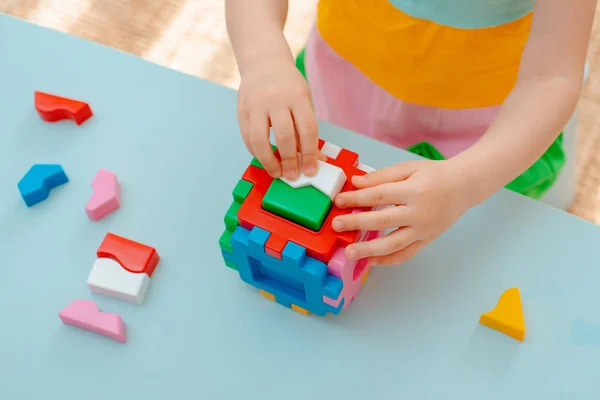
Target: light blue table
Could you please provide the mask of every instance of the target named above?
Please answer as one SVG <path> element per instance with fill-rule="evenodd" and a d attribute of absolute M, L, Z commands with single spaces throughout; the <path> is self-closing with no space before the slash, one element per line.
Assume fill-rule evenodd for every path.
<path fill-rule="evenodd" d="M 447 233 L 404 266 L 374 271 L 359 300 L 344 314 L 337 317 L 305 317 L 264 299 L 223 264 L 217 242 L 224 226 L 222 218 L 231 200 L 230 192 L 250 160 L 236 131 L 235 92 L 92 43 L 0 16 L 0 348 L 0 399 L 146 400 L 183 399 L 290 399 L 600 399 L 600 228 L 562 212 L 504 191 L 468 213 Z M 91 294 L 85 284 L 99 244 L 108 230 L 156 247 L 162 257 L 144 305 L 139 306 Z M 128 343 L 124 344 L 62 324 L 57 315 L 72 299 L 94 299 L 103 311 L 121 313 L 127 325 Z M 522 289 L 528 334 L 523 344 L 477 323 L 480 314 L 494 307 L 502 291 L 515 285 Z M 17 182 L 32 163 L 61 163 L 72 181 L 52 192 L 48 200 L 28 210 L 17 192 Z M 36 89 L 89 101 L 96 115 L 79 128 L 70 122 L 46 124 L 37 115 L 32 101 Z M 83 207 L 91 194 L 90 181 L 100 167 L 115 171 L 123 186 L 123 204 L 120 210 L 97 223 L 88 220 Z M 320 130 L 324 139 L 359 152 L 364 162 L 377 167 L 410 158 L 409 154 L 323 123 Z"/>

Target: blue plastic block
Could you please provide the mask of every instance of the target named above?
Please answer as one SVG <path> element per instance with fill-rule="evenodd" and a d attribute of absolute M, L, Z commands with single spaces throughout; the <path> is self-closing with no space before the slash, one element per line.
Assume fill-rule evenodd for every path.
<path fill-rule="evenodd" d="M 41 202 L 48 198 L 50 191 L 54 188 L 68 182 L 68 178 L 63 169 L 60 165 L 52 164 L 34 164 L 29 170 L 22 179 L 18 182 L 18 188 L 25 203 L 29 207 Z"/>
<path fill-rule="evenodd" d="M 293 304 L 305 309 L 314 314 L 322 316 L 329 312 L 338 315 L 344 304 L 343 300 L 338 307 L 333 307 L 323 302 L 323 295 L 337 300 L 342 290 L 343 284 L 340 279 L 328 274 L 327 267 L 324 263 L 306 255 L 306 249 L 292 242 L 287 243 L 282 253 L 282 261 L 265 253 L 265 245 L 270 235 L 268 231 L 255 227 L 250 231 L 238 225 L 233 234 L 231 240 L 233 254 L 223 255 L 237 265 L 240 276 L 243 281 L 275 296 L 277 302 L 287 307 Z"/>

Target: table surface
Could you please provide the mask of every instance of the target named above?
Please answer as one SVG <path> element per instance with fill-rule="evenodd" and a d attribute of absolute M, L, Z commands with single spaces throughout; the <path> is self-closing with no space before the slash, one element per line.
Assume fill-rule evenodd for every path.
<path fill-rule="evenodd" d="M 454 227 L 410 261 L 398 267 L 375 270 L 357 302 L 340 316 L 306 317 L 262 298 L 224 265 L 217 242 L 224 228 L 223 216 L 231 200 L 231 191 L 250 160 L 237 133 L 235 91 L 143 61 L 125 53 L 0 15 L 0 248 L 2 254 L 0 288 L 0 398 L 5 399 L 228 399 L 431 399 L 459 397 L 463 399 L 588 399 L 600 397 L 600 267 L 600 229 L 593 224 L 504 190 L 467 213 Z M 143 306 L 91 294 L 85 283 L 103 236 L 110 231 L 156 247 L 162 258 Z M 124 344 L 60 323 L 57 313 L 73 299 L 95 299 L 101 310 L 121 314 L 127 325 L 128 342 Z M 521 289 L 528 334 L 523 343 L 478 324 L 480 314 L 494 307 L 502 291 L 515 285 Z M 16 184 L 32 163 L 60 163 L 71 181 L 52 192 L 48 200 L 29 209 L 23 204 Z M 69 121 L 51 124 L 41 121 L 32 103 L 35 89 L 89 101 L 96 115 L 79 127 Z M 361 153 L 362 162 L 377 167 L 412 158 L 411 154 L 326 124 L 320 124 L 323 139 Z M 123 207 L 99 222 L 90 222 L 83 209 L 91 193 L 90 182 L 100 167 L 115 171 L 123 185 Z"/>

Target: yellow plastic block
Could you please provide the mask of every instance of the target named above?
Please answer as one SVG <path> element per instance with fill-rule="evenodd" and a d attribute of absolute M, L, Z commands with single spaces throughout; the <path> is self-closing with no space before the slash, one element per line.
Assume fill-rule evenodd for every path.
<path fill-rule="evenodd" d="M 302 314 L 307 315 L 309 314 L 308 310 L 306 310 L 293 304 L 291 306 L 292 310 L 296 311 Z"/>
<path fill-rule="evenodd" d="M 259 293 L 266 298 L 270 300 L 274 301 L 276 300 L 275 296 L 265 291 L 261 290 L 259 290 Z"/>
<path fill-rule="evenodd" d="M 364 285 L 371 271 L 370 269 L 368 270 L 367 271 L 363 277 L 362 281 L 362 285 Z"/>
<path fill-rule="evenodd" d="M 502 294 L 495 308 L 488 312 L 481 315 L 479 322 L 488 327 L 497 330 L 518 340 L 523 342 L 526 331 L 519 288 L 510 288 Z"/>

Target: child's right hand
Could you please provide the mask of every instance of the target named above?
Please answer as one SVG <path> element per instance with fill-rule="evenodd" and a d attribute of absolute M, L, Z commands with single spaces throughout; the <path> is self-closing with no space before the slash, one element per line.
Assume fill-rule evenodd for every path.
<path fill-rule="evenodd" d="M 318 149 L 318 129 L 316 117 L 312 106 L 308 84 L 294 64 L 287 59 L 283 60 L 265 59 L 243 73 L 238 95 L 238 121 L 244 142 L 250 153 L 260 161 L 269 175 L 275 178 L 283 177 L 292 180 L 297 178 L 301 167 L 306 176 L 312 176 L 317 173 L 318 161 L 322 157 Z M 269 140 L 271 126 L 273 128 L 275 139 L 281 158 L 281 164 L 274 155 Z M 301 153 L 301 165 L 297 153 Z"/>

